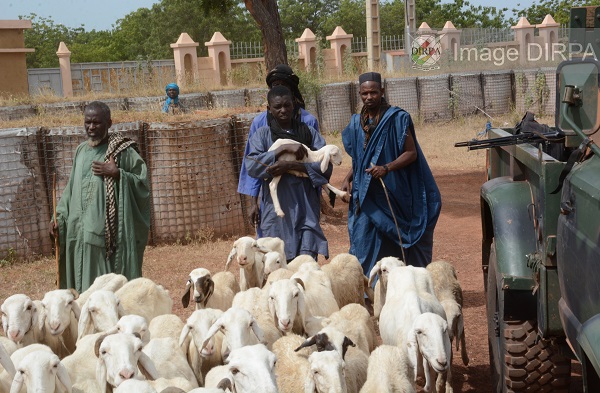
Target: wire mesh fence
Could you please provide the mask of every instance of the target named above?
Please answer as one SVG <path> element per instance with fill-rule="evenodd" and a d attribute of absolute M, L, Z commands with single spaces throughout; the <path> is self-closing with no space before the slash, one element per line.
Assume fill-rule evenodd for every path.
<path fill-rule="evenodd" d="M 44 186 L 43 169 L 38 157 L 39 128 L 22 128 L 16 129 L 0 130 L 0 260 L 11 261 L 20 256 L 31 256 L 50 253 L 51 245 L 48 233 L 50 217 L 50 212 L 46 190 Z"/>

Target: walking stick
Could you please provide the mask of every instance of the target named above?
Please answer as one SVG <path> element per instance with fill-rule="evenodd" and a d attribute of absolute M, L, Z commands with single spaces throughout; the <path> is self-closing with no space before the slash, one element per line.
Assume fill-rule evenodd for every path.
<path fill-rule="evenodd" d="M 54 235 L 55 254 L 56 276 L 56 284 L 58 289 L 60 289 L 60 282 L 59 259 L 60 252 L 59 247 L 59 242 L 58 235 Z M 56 227 L 57 221 L 57 216 L 56 209 L 57 205 L 56 198 L 56 172 L 53 176 L 53 190 L 52 194 L 53 200 L 53 227 Z"/>
<path fill-rule="evenodd" d="M 401 237 L 401 233 L 398 225 L 396 217 L 393 210 L 392 206 L 383 178 L 380 177 L 379 179 L 382 185 L 391 214 L 394 221 L 398 236 L 401 248 L 403 261 L 407 263 L 406 259 L 403 245 Z M 371 161 L 371 167 L 375 166 Z"/>

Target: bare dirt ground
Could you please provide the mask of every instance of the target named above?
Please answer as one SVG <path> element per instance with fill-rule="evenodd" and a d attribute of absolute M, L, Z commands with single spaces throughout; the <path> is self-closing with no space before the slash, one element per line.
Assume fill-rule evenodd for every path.
<path fill-rule="evenodd" d="M 443 199 L 443 208 L 435 233 L 434 259 L 444 259 L 454 264 L 463 289 L 465 329 L 470 362 L 468 367 L 462 366 L 459 355 L 455 357 L 453 369 L 454 391 L 459 392 L 491 392 L 487 339 L 486 311 L 481 268 L 481 235 L 479 196 L 480 185 L 485 181 L 484 169 L 437 169 L 433 171 Z M 191 313 L 192 309 L 182 309 L 181 299 L 189 271 L 197 267 L 205 267 L 213 271 L 223 270 L 233 239 L 212 239 L 208 233 L 201 240 L 189 245 L 172 245 L 147 248 L 143 270 L 144 275 L 163 285 L 169 290 L 174 301 L 174 312 L 184 319 Z M 14 293 L 24 293 L 35 299 L 40 299 L 46 291 L 54 289 L 55 271 L 54 260 L 48 258 L 34 262 L 9 265 L 0 268 L 0 302 Z M 346 223 L 347 205 L 338 200 L 335 209 L 335 215 L 322 217 L 322 226 L 329 241 L 330 255 L 347 252 L 349 245 Z M 340 185 L 347 168 L 335 169 L 331 184 Z M 581 392 L 581 378 L 575 373 L 571 392 Z"/>

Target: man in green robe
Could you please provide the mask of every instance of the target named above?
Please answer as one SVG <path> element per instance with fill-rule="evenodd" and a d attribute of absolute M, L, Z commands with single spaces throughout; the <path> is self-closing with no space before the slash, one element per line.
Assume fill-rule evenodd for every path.
<path fill-rule="evenodd" d="M 84 123 L 88 140 L 77 147 L 69 180 L 57 207 L 57 226 L 51 226 L 52 235 L 59 236 L 60 252 L 60 288 L 74 288 L 80 292 L 86 290 L 98 276 L 111 272 L 121 274 L 130 279 L 141 277 L 143 256 L 148 237 L 150 221 L 150 196 L 147 177 L 147 166 L 138 153 L 136 144 L 115 132 L 109 135 L 108 131 L 112 123 L 110 110 L 106 104 L 96 101 L 86 106 Z"/>

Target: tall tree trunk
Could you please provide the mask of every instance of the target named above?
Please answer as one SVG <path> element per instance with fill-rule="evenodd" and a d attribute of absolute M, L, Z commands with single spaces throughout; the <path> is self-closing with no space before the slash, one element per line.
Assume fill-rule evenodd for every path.
<path fill-rule="evenodd" d="M 277 0 L 244 0 L 247 9 L 250 13 L 257 23 L 261 31 L 263 40 L 265 62 L 267 71 L 272 69 L 279 64 L 287 64 L 287 52 L 283 35 L 279 13 L 278 11 Z"/>

